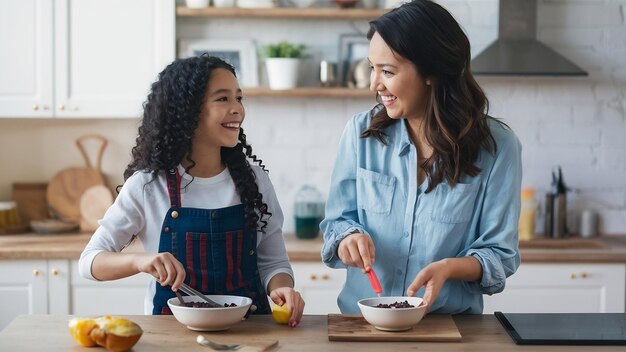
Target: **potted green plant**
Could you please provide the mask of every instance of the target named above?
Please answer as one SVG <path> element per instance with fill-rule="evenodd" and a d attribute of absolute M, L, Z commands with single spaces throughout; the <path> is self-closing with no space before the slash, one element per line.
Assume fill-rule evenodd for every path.
<path fill-rule="evenodd" d="M 290 89 L 296 87 L 297 84 L 300 59 L 304 57 L 305 46 L 302 44 L 297 44 L 286 41 L 278 42 L 280 43 L 264 45 L 262 55 L 265 59 L 269 84 L 271 89 Z"/>

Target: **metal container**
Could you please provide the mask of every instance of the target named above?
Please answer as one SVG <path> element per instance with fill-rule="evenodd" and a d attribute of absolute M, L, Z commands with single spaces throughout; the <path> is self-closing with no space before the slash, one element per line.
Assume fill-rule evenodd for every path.
<path fill-rule="evenodd" d="M 598 234 L 598 215 L 595 211 L 591 210 L 584 210 L 580 216 L 580 235 L 585 238 L 593 237 Z"/>
<path fill-rule="evenodd" d="M 320 61 L 320 82 L 321 86 L 326 87 L 331 87 L 336 85 L 336 64 L 325 60 Z"/>

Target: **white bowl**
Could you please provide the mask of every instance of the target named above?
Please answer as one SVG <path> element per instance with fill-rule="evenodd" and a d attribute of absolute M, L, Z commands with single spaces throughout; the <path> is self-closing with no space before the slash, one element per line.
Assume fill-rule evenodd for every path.
<path fill-rule="evenodd" d="M 414 297 L 405 297 L 398 296 L 394 297 L 378 297 L 359 300 L 358 305 L 365 320 L 379 330 L 388 331 L 402 331 L 410 329 L 422 319 L 426 311 L 426 305 L 420 306 L 423 300 L 422 298 Z M 396 302 L 403 302 L 406 301 L 415 307 L 409 308 L 381 308 L 375 307 L 379 304 L 392 304 Z"/>
<path fill-rule="evenodd" d="M 186 0 L 185 2 L 187 7 L 190 8 L 204 8 L 209 6 L 209 0 Z"/>
<path fill-rule="evenodd" d="M 181 323 L 187 326 L 189 329 L 197 331 L 217 331 L 226 330 L 242 320 L 252 303 L 251 299 L 247 297 L 224 295 L 207 295 L 208 298 L 222 305 L 227 304 L 235 303 L 237 307 L 199 308 L 181 306 L 177 297 L 169 299 L 167 303 L 176 319 Z M 197 296 L 183 296 L 184 303 L 191 302 L 205 302 Z"/>

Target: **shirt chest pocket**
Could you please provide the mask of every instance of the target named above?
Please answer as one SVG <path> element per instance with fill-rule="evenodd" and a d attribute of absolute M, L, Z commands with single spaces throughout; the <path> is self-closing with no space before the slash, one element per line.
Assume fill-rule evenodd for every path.
<path fill-rule="evenodd" d="M 431 220 L 446 223 L 461 223 L 470 221 L 475 207 L 475 202 L 478 192 L 479 184 L 462 184 L 458 183 L 454 188 L 450 187 L 447 183 L 441 183 L 436 188 L 431 211 Z"/>
<path fill-rule="evenodd" d="M 385 215 L 389 214 L 391 209 L 396 182 L 395 177 L 360 168 L 357 168 L 357 206 L 362 209 L 368 212 Z"/>

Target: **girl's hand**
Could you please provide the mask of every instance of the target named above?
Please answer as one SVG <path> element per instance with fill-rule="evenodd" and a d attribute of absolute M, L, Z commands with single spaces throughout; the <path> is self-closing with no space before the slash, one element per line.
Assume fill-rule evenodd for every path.
<path fill-rule="evenodd" d="M 269 296 L 275 304 L 281 306 L 286 303 L 288 308 L 292 314 L 288 324 L 292 327 L 294 327 L 298 325 L 302 317 L 305 303 L 301 296 L 299 292 L 290 287 L 280 287 L 271 291 Z"/>
<path fill-rule="evenodd" d="M 364 273 L 369 271 L 375 259 L 375 247 L 371 238 L 367 235 L 359 232 L 354 233 L 349 235 L 340 242 L 338 249 L 338 255 L 340 259 L 344 264 L 361 268 Z"/>
<path fill-rule="evenodd" d="M 449 277 L 449 271 L 447 266 L 444 261 L 438 261 L 430 264 L 420 271 L 409 287 L 407 289 L 407 296 L 414 296 L 419 289 L 425 285 L 424 300 L 423 304 L 427 305 L 426 314 L 435 301 L 442 287 Z"/>
<path fill-rule="evenodd" d="M 184 281 L 186 273 L 182 264 L 169 252 L 163 252 L 165 253 L 151 254 L 139 254 L 135 260 L 135 264 L 138 270 L 152 275 L 162 286 L 171 285 L 173 291 L 177 291 Z"/>

